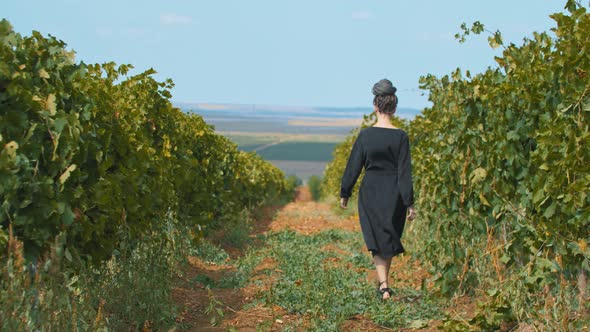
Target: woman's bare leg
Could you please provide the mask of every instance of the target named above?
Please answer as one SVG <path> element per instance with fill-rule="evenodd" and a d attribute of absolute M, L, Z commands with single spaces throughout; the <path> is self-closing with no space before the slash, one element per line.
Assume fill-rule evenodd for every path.
<path fill-rule="evenodd" d="M 391 265 L 392 257 L 386 258 L 376 255 L 373 256 L 373 257 L 376 268 L 377 276 L 380 284 L 379 289 L 388 288 L 388 279 L 390 267 Z M 389 298 L 389 294 L 384 292 L 383 296 L 383 300 Z"/>

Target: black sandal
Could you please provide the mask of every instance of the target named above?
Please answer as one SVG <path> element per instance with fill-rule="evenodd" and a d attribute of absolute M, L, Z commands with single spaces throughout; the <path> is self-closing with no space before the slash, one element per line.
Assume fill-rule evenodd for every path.
<path fill-rule="evenodd" d="M 383 284 L 387 282 L 385 281 L 381 281 L 383 282 L 380 282 L 377 289 L 377 293 L 379 294 L 381 300 L 383 301 L 387 300 L 392 297 L 392 289 L 388 287 L 384 288 L 378 288 Z M 386 293 L 390 294 L 388 299 L 384 299 L 383 296 Z"/>

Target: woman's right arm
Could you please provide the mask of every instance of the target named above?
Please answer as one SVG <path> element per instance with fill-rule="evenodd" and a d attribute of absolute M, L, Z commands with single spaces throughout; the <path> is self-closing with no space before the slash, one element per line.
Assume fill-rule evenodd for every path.
<path fill-rule="evenodd" d="M 361 139 L 361 135 L 360 133 L 353 145 L 353 147 L 350 155 L 342 178 L 341 185 L 340 197 L 347 200 L 352 194 L 352 190 L 362 170 L 364 162 L 364 153 L 362 144 Z"/>

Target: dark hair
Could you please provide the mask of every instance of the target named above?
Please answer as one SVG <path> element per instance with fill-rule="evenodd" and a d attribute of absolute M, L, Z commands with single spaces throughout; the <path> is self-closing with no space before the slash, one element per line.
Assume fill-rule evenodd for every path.
<path fill-rule="evenodd" d="M 395 113 L 397 107 L 398 99 L 395 94 L 397 90 L 392 84 L 390 80 L 386 79 L 382 79 L 373 85 L 372 92 L 375 96 L 373 100 L 373 104 L 378 108 L 379 112 L 384 113 L 391 114 Z"/>
<path fill-rule="evenodd" d="M 396 110 L 398 102 L 398 97 L 394 94 L 381 94 L 379 95 L 375 95 L 373 100 L 373 104 L 378 108 L 379 112 L 384 113 L 390 114 L 394 114 Z"/>

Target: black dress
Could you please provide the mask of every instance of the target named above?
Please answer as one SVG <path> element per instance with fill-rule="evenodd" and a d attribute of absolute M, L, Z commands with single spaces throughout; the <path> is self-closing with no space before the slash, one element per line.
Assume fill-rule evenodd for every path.
<path fill-rule="evenodd" d="M 352 190 L 364 166 L 365 172 L 359 191 L 358 208 L 361 227 L 364 239 L 368 249 L 374 254 L 385 258 L 392 257 L 405 251 L 401 243 L 401 238 L 405 222 L 407 208 L 413 204 L 413 187 L 411 173 L 411 161 L 408 135 L 403 130 L 377 127 L 368 127 L 361 131 L 353 146 L 341 183 L 341 197 L 347 198 L 351 196 Z"/>

